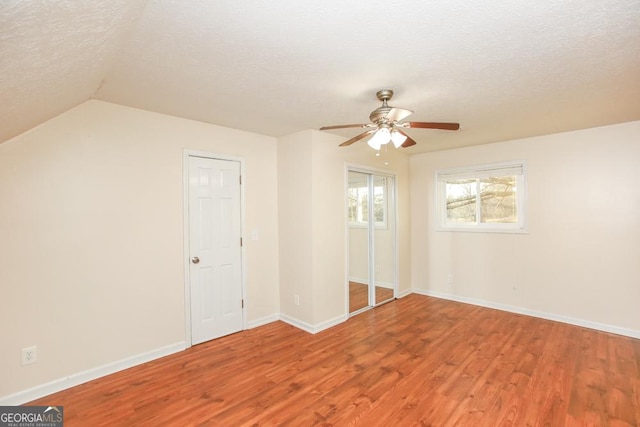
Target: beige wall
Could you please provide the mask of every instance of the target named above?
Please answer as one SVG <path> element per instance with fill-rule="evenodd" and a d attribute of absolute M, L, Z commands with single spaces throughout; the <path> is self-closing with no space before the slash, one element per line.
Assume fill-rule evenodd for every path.
<path fill-rule="evenodd" d="M 346 241 L 347 237 L 345 212 L 346 182 L 346 164 L 352 164 L 385 170 L 396 174 L 398 183 L 398 211 L 400 216 L 398 234 L 400 259 L 399 264 L 399 288 L 402 294 L 410 290 L 409 223 L 408 158 L 402 151 L 390 150 L 379 157 L 365 144 L 357 144 L 347 147 L 337 147 L 345 138 L 319 131 L 304 131 L 279 140 L 278 145 L 279 192 L 278 196 L 281 209 L 280 244 L 281 311 L 285 315 L 304 322 L 313 327 L 347 316 L 346 298 Z M 302 283 L 296 282 L 295 278 L 307 277 L 305 271 L 307 265 L 293 260 L 311 261 L 311 279 Z M 295 291 L 303 292 L 306 298 L 310 296 L 312 300 L 308 303 L 301 301 L 299 308 L 293 305 Z M 299 222 L 281 210 L 296 205 L 300 210 Z M 300 190 L 308 188 L 311 183 L 310 199 L 304 197 L 300 203 L 296 203 Z M 301 150 L 304 154 L 293 156 L 288 150 Z M 288 227 L 291 221 L 295 221 L 296 227 Z M 297 179 L 303 183 L 294 183 Z"/>
<path fill-rule="evenodd" d="M 245 239 L 247 312 L 249 322 L 278 314 L 278 260 L 276 139 L 97 101 L 89 101 L 0 146 L 0 289 L 3 306 L 0 312 L 0 397 L 127 358 L 185 341 L 183 254 L 183 149 L 189 148 L 245 158 L 245 230 L 259 230 L 259 240 Z M 20 348 L 38 345 L 38 363 L 22 367 L 20 363 Z"/>
<path fill-rule="evenodd" d="M 631 123 L 412 156 L 411 161 L 412 283 L 416 290 L 472 299 L 547 314 L 567 320 L 575 319 L 594 326 L 604 325 L 640 335 L 640 197 L 640 121 Z M 437 169 L 503 161 L 526 160 L 528 169 L 528 234 L 435 232 L 434 175 Z M 453 284 L 447 284 L 448 273 L 453 275 Z"/>
<path fill-rule="evenodd" d="M 278 139 L 278 192 L 280 271 L 280 307 L 281 313 L 308 324 L 313 324 L 312 261 L 312 183 L 310 169 L 312 152 L 311 141 L 307 131 L 283 137 Z M 299 296 L 299 306 L 294 303 L 294 295 Z"/>

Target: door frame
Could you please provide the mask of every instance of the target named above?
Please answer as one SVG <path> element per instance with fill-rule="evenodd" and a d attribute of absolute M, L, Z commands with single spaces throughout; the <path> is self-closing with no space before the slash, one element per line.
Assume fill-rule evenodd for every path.
<path fill-rule="evenodd" d="M 241 180 L 245 173 L 245 162 L 244 158 L 199 150 L 183 149 L 183 254 L 185 321 L 185 348 L 192 347 L 191 320 L 190 251 L 190 238 L 189 227 L 190 223 L 189 206 L 189 157 L 200 157 L 214 160 L 233 161 L 239 162 Z M 244 181 L 240 186 L 240 222 L 241 236 L 243 243 L 241 247 L 241 277 L 242 297 L 244 302 L 242 310 L 242 330 L 247 330 L 247 317 L 246 308 L 247 304 L 246 283 L 246 260 L 244 231 L 245 229 L 245 202 Z"/>
<path fill-rule="evenodd" d="M 394 293 L 394 298 L 397 298 L 399 285 L 399 259 L 398 236 L 398 189 L 397 176 L 395 172 L 383 169 L 357 164 L 346 162 L 344 172 L 344 210 L 345 232 L 345 309 L 348 317 L 350 317 L 349 308 L 349 269 L 350 265 L 349 252 L 350 239 L 349 238 L 348 201 L 349 172 L 357 172 L 374 175 L 389 177 L 393 179 L 393 200 L 394 218 L 393 225 L 394 229 L 393 244 L 393 252 L 395 260 L 394 273 L 394 285 L 393 289 Z M 366 311 L 365 309 L 354 312 L 358 314 L 362 311 Z M 371 265 L 369 265 L 369 275 L 371 275 Z M 366 308 L 367 309 L 375 307 L 375 304 Z"/>

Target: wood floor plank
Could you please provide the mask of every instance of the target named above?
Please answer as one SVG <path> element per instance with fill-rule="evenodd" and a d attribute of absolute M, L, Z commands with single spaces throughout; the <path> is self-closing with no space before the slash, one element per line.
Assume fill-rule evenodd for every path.
<path fill-rule="evenodd" d="M 640 426 L 640 340 L 600 332 L 545 320 L 417 295 L 411 295 L 350 318 L 347 322 L 312 336 L 280 321 L 196 346 L 189 349 L 31 402 L 40 405 L 64 405 L 66 427 L 93 425 L 128 426 L 162 425 L 175 426 L 314 425 L 436 425 L 440 426 L 549 425 Z"/>

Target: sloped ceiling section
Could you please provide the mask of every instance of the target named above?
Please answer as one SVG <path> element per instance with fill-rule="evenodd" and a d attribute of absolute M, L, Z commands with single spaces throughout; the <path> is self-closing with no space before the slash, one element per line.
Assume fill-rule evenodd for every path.
<path fill-rule="evenodd" d="M 578 129 L 640 119 L 640 0 L 531 1 L 389 0 L 352 1 L 326 0 L 321 2 L 205 0 L 93 1 L 71 1 L 2 3 L 2 121 L 10 124 L 0 137 L 6 138 L 82 101 L 88 97 L 273 136 L 335 124 L 367 122 L 370 111 L 379 106 L 374 92 L 385 87 L 395 90 L 392 106 L 414 110 L 411 121 L 455 121 L 463 124 L 459 132 L 409 129 L 418 145 L 404 151 L 414 153 Z M 357 135 L 357 128 L 335 132 L 344 137 Z"/>
<path fill-rule="evenodd" d="M 92 97 L 105 77 L 128 34 L 144 8 L 147 0 L 131 0 L 101 1 L 97 0 L 35 1 L 3 0 L 0 5 L 0 143 L 55 116 Z"/>

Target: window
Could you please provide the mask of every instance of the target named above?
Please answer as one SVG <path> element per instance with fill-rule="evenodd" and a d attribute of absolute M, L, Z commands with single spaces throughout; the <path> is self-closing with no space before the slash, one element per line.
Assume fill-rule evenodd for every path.
<path fill-rule="evenodd" d="M 467 168 L 441 170 L 436 172 L 439 225 L 440 230 L 449 230 L 513 232 L 525 232 L 525 165 L 523 161 L 515 162 L 476 166 Z"/>
<path fill-rule="evenodd" d="M 348 190 L 348 204 L 349 226 L 359 226 L 366 227 L 369 219 L 369 191 L 367 175 L 361 174 L 363 179 L 359 179 L 350 180 Z M 387 181 L 386 177 L 378 176 L 373 176 L 373 214 L 375 222 L 377 228 L 386 228 L 387 224 L 386 220 L 387 192 Z"/>

